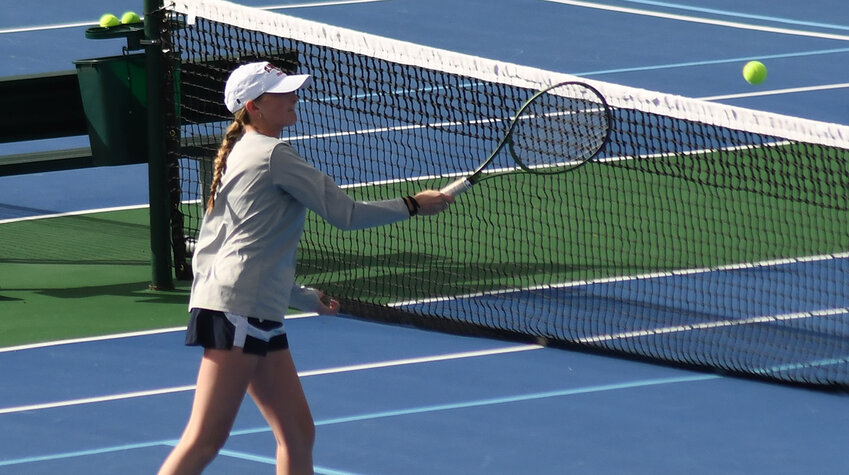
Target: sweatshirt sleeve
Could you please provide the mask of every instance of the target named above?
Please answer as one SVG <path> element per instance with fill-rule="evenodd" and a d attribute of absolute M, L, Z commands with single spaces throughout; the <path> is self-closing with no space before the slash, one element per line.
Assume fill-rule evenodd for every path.
<path fill-rule="evenodd" d="M 334 226 L 343 230 L 352 230 L 373 227 L 397 222 L 409 218 L 409 212 L 402 198 L 377 201 L 355 201 L 328 176 L 310 165 L 288 144 L 280 143 L 273 151 L 269 167 L 273 183 L 309 209 L 317 214 Z"/>
<path fill-rule="evenodd" d="M 307 312 L 315 312 L 318 308 L 319 301 L 318 290 L 295 283 L 292 287 L 290 298 L 290 306 L 296 309 Z"/>

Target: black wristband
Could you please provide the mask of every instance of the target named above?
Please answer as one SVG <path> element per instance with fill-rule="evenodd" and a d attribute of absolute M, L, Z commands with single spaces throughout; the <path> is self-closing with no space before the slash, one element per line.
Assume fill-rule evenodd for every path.
<path fill-rule="evenodd" d="M 418 213 L 420 206 L 418 202 L 412 196 L 408 196 L 403 198 L 407 206 L 410 216 L 414 216 Z"/>

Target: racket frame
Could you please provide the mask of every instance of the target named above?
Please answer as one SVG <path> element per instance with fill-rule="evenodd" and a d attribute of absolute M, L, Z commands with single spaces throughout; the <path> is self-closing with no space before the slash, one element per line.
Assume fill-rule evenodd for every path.
<path fill-rule="evenodd" d="M 521 160 L 511 149 L 510 154 L 515 163 L 524 171 L 534 174 L 556 174 L 575 169 L 585 164 L 597 156 L 608 142 L 611 131 L 611 115 L 609 105 L 601 93 L 594 87 L 583 82 L 575 81 L 567 81 L 555 84 L 538 91 L 525 101 L 512 118 L 504 135 L 491 153 L 477 168 L 471 175 L 460 178 L 441 189 L 442 193 L 455 197 L 468 190 L 483 179 L 514 172 L 503 172 L 484 177 L 484 169 L 491 163 L 504 147 L 511 143 L 511 135 L 526 109 L 539 97 L 556 88 L 569 85 L 578 85 L 592 91 L 599 101 L 599 105 L 603 108 L 605 121 L 607 125 L 604 136 L 593 153 L 573 167 L 552 173 L 541 173 L 525 165 Z"/>

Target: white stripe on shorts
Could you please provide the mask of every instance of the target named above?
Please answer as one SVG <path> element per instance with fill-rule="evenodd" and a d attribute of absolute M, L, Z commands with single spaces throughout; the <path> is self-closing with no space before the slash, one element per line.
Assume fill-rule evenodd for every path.
<path fill-rule="evenodd" d="M 255 327 L 248 322 L 248 317 L 231 313 L 225 312 L 223 313 L 235 328 L 233 346 L 241 348 L 244 348 L 247 335 L 268 343 L 272 338 L 286 333 L 285 325 L 281 323 L 279 327 L 267 331 Z"/>

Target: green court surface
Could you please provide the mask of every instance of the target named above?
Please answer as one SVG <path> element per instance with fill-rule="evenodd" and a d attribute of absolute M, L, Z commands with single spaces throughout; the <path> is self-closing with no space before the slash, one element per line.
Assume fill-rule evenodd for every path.
<path fill-rule="evenodd" d="M 650 273 L 843 252 L 849 248 L 849 238 L 842 229 L 847 220 L 841 182 L 827 186 L 816 172 L 796 183 L 782 183 L 779 171 L 795 164 L 778 164 L 771 180 L 740 165 L 729 174 L 734 183 L 715 183 L 718 174 L 689 178 L 671 176 L 632 166 L 594 163 L 563 175 L 547 176 L 512 174 L 483 182 L 458 200 L 451 211 L 437 217 L 417 218 L 391 226 L 352 232 L 338 231 L 310 213 L 299 256 L 298 279 L 334 296 L 380 304 L 418 299 Z M 0 300 L 4 309 L 0 318 L 0 346 L 148 329 L 185 324 L 188 282 L 178 282 L 175 291 L 153 291 L 148 288 L 151 275 L 147 208 L 141 208 L 13 222 L 0 224 Z M 399 196 L 427 187 L 439 188 L 444 179 L 348 190 L 357 199 Z M 503 190 L 543 190 L 516 204 L 517 194 Z M 679 158 L 678 166 L 694 169 L 701 163 Z"/>
<path fill-rule="evenodd" d="M 716 173 L 683 177 L 654 172 L 642 163 L 603 164 L 593 163 L 562 175 L 538 176 L 523 173 L 501 176 L 485 181 L 460 197 L 450 211 L 436 217 L 416 218 L 396 225 L 353 232 L 337 231 L 311 215 L 300 249 L 299 276 L 305 281 L 335 294 L 382 304 L 407 300 L 600 279 L 619 276 L 633 276 L 680 269 L 697 269 L 837 253 L 849 250 L 849 237 L 843 229 L 847 220 L 845 187 L 838 183 L 824 193 L 827 182 L 815 174 L 786 185 L 781 182 L 781 171 L 797 178 L 792 161 L 758 168 L 734 161 L 725 164 L 726 179 Z M 390 197 L 410 193 L 412 189 L 350 190 L 353 195 Z M 708 158 L 678 158 L 671 165 L 698 170 Z M 445 185 L 440 181 L 415 183 L 415 187 L 424 188 Z M 533 190 L 527 196 L 514 190 Z"/>
<path fill-rule="evenodd" d="M 179 281 L 174 291 L 150 291 L 151 271 L 147 208 L 5 223 L 0 226 L 0 304 L 0 348 L 31 343 L 185 325 L 187 318 L 188 284 Z"/>

